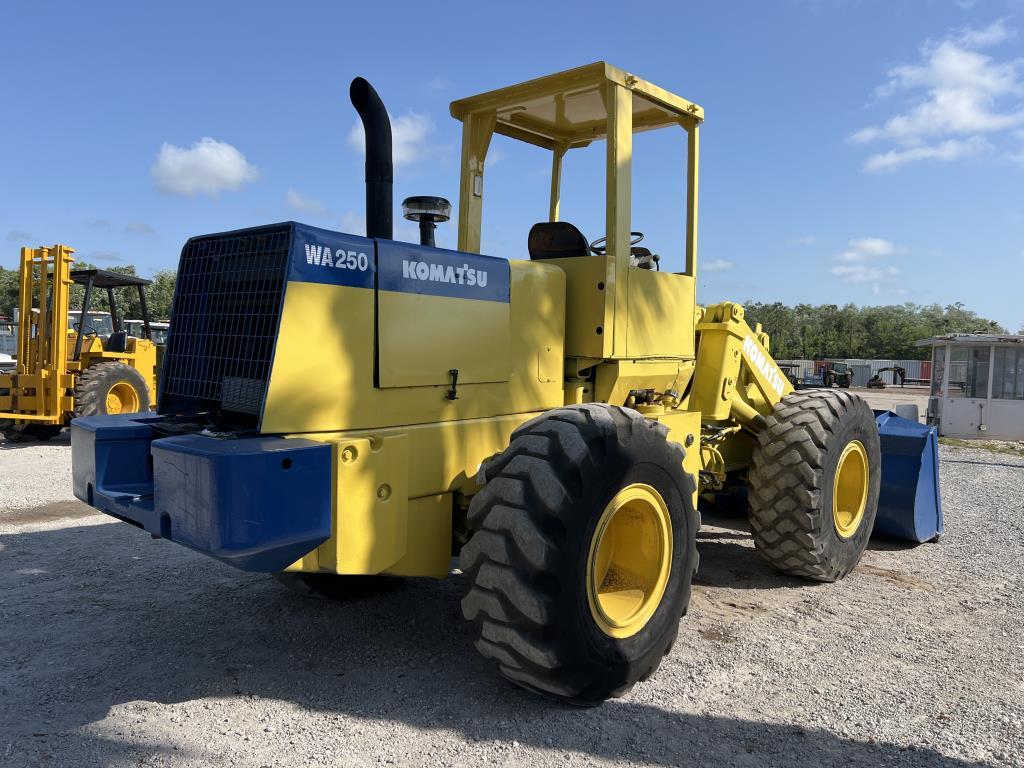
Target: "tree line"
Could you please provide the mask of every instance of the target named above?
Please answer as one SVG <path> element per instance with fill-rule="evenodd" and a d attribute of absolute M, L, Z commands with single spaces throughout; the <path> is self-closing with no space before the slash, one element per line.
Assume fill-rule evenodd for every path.
<path fill-rule="evenodd" d="M 144 288 L 151 320 L 168 320 L 170 315 L 176 275 L 176 270 L 160 270 L 153 275 L 151 284 Z M 19 278 L 18 270 L 0 267 L 0 317 L 13 318 L 14 309 L 18 306 Z M 127 319 L 141 319 L 141 306 L 136 288 L 115 289 L 115 299 L 120 316 Z M 100 311 L 109 311 L 107 292 L 103 290 L 94 290 L 89 309 Z M 71 289 L 70 306 L 72 310 L 81 308 L 84 297 L 84 286 L 76 284 Z M 108 271 L 124 275 L 137 276 L 136 266 L 130 264 L 112 267 Z M 90 269 L 96 266 L 86 262 L 76 261 L 72 269 Z"/>
<path fill-rule="evenodd" d="M 760 321 L 771 340 L 771 352 L 776 359 L 852 358 L 857 359 L 929 359 L 931 352 L 930 347 L 916 347 L 915 341 L 949 333 L 985 333 L 1004 334 L 1008 331 L 997 322 L 982 317 L 958 303 L 945 306 L 908 304 L 886 306 L 824 305 L 797 304 L 794 308 L 778 303 L 751 302 L 745 303 L 746 319 L 751 325 Z"/>

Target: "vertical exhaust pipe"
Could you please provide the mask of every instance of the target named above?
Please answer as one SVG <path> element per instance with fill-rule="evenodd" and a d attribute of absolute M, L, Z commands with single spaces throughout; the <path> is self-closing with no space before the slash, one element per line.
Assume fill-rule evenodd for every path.
<path fill-rule="evenodd" d="M 356 77 L 350 85 L 350 99 L 360 117 L 364 128 L 366 153 L 365 175 L 366 187 L 366 235 L 371 238 L 393 239 L 392 189 L 393 185 L 392 138 L 391 124 L 387 112 L 377 92 L 364 78 Z"/>

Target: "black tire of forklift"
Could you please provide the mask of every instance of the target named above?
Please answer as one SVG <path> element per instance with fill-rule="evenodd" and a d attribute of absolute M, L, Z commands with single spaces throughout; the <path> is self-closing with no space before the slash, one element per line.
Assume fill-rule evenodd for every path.
<path fill-rule="evenodd" d="M 129 385 L 138 399 L 138 407 L 133 411 L 122 411 L 128 413 L 134 412 L 144 413 L 150 410 L 151 396 L 145 379 L 139 371 L 124 363 L 116 361 L 107 361 L 91 365 L 79 375 L 75 388 L 74 400 L 76 417 L 108 414 L 107 395 L 116 385 Z"/>
<path fill-rule="evenodd" d="M 683 470 L 684 447 L 667 439 L 667 429 L 632 410 L 598 403 L 556 408 L 526 423 L 514 432 L 508 449 L 484 463 L 485 486 L 472 500 L 467 517 L 473 534 L 460 553 L 460 563 L 469 583 L 461 608 L 477 634 L 475 645 L 482 655 L 496 660 L 500 674 L 532 692 L 578 706 L 595 706 L 610 697 L 620 696 L 653 673 L 670 650 L 688 606 L 692 577 L 697 568 L 696 533 L 700 522 L 692 502 L 694 478 Z M 665 591 L 650 590 L 644 619 L 637 619 L 624 636 L 614 637 L 598 623 L 593 589 L 602 545 L 618 509 L 615 500 L 637 488 L 656 490 L 664 504 L 660 512 L 667 545 L 661 552 Z"/>
<path fill-rule="evenodd" d="M 63 425 L 41 424 L 24 424 L 18 425 L 8 422 L 0 426 L 0 433 L 10 443 L 22 443 L 34 441 L 46 441 L 60 434 Z"/>
<path fill-rule="evenodd" d="M 778 571 L 816 581 L 833 582 L 846 576 L 857 565 L 871 535 L 877 509 L 880 485 L 880 442 L 873 413 L 863 398 L 845 391 L 815 390 L 790 393 L 775 405 L 765 427 L 758 436 L 749 477 L 750 520 L 756 549 Z M 862 516 L 856 529 L 845 537 L 840 535 L 833 508 L 836 476 L 842 456 L 855 441 L 861 444 L 867 463 L 866 494 Z"/>
<path fill-rule="evenodd" d="M 379 575 L 373 576 L 356 576 L 321 573 L 283 572 L 273 574 L 273 578 L 292 592 L 303 597 L 339 601 L 353 600 L 393 591 L 404 585 L 404 580 L 400 577 Z"/>

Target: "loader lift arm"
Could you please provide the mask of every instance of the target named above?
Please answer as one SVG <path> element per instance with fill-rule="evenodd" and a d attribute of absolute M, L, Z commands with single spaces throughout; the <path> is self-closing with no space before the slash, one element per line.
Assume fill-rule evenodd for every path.
<path fill-rule="evenodd" d="M 793 387 L 770 355 L 768 337 L 759 324 L 754 329 L 745 321 L 743 307 L 730 301 L 705 308 L 696 329 L 698 336 L 697 359 L 688 409 L 702 412 L 702 423 L 719 423 L 732 419 L 756 432 L 765 427 L 764 419 L 781 399 L 793 391 Z"/>

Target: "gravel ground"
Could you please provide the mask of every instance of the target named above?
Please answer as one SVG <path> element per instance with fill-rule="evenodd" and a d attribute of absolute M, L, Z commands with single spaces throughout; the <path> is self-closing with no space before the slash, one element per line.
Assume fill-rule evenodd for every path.
<path fill-rule="evenodd" d="M 853 388 L 850 390 L 865 399 L 873 409 L 884 409 L 895 410 L 896 405 L 911 404 L 918 406 L 919 419 L 923 424 L 926 420 L 929 389 L 921 387 L 900 388 L 896 387 L 888 387 L 884 389 Z"/>
<path fill-rule="evenodd" d="M 592 710 L 576 710 L 538 699 L 502 681 L 475 651 L 458 611 L 462 580 L 410 581 L 387 594 L 333 603 L 296 597 L 265 576 L 242 573 L 65 501 L 0 515 L 0 766 L 210 766 L 529 765 L 898 766 L 1024 765 L 1024 605 L 1020 569 L 1024 537 L 1024 459 L 979 450 L 943 447 L 941 475 L 948 532 L 940 543 L 910 547 L 874 541 L 855 573 L 836 585 L 811 585 L 777 575 L 758 559 L 742 521 L 715 517 L 700 534 L 701 572 L 679 641 L 656 675 L 624 697 Z M 48 446 L 0 451 L 0 474 L 20 499 L 67 498 L 66 460 Z"/>
<path fill-rule="evenodd" d="M 59 436 L 49 441 L 18 444 L 10 444 L 0 436 L 0 515 L 13 510 L 28 508 L 73 498 L 70 487 L 71 466 L 70 435 L 69 430 L 64 430 Z"/>

